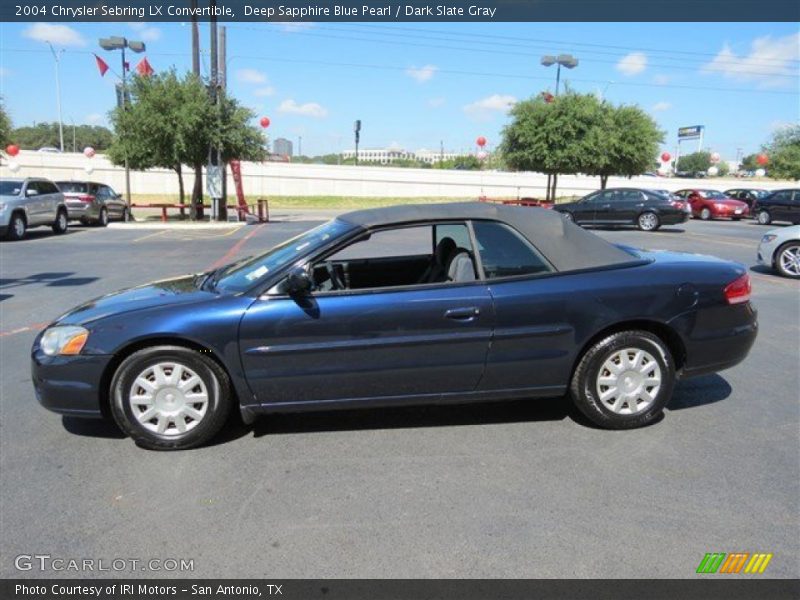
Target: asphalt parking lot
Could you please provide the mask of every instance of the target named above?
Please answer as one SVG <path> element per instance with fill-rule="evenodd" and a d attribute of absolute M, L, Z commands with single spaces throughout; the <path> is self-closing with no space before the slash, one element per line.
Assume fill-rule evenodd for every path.
<path fill-rule="evenodd" d="M 384 578 L 692 577 L 705 552 L 767 552 L 775 554 L 763 577 L 800 577 L 800 413 L 798 369 L 800 350 L 800 282 L 782 279 L 755 266 L 756 246 L 766 229 L 751 222 L 693 222 L 648 234 L 629 229 L 597 231 L 603 237 L 637 246 L 712 254 L 750 266 L 761 331 L 749 359 L 732 370 L 679 383 L 663 420 L 648 428 L 620 433 L 589 428 L 561 399 L 432 408 L 410 408 L 272 416 L 249 427 L 233 422 L 211 446 L 184 452 L 160 453 L 139 449 L 109 424 L 62 418 L 41 408 L 35 400 L 29 376 L 29 349 L 37 330 L 67 309 L 92 297 L 137 283 L 203 269 L 261 250 L 312 225 L 309 221 L 296 220 L 230 230 L 178 231 L 74 228 L 64 237 L 33 229 L 26 241 L 0 244 L 0 394 L 0 577 L 83 577 L 93 573 L 16 571 L 14 556 L 38 553 L 67 558 L 181 558 L 195 561 L 192 573 L 140 572 L 132 576 Z"/>

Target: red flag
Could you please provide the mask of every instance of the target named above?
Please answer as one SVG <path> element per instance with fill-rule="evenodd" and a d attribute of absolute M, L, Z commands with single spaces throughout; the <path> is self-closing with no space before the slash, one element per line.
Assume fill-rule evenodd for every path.
<path fill-rule="evenodd" d="M 95 54 L 96 64 L 101 76 L 105 75 L 109 68 L 108 64 L 101 58 Z"/>
<path fill-rule="evenodd" d="M 146 57 L 145 57 L 137 64 L 136 69 L 137 73 L 141 76 L 145 76 L 146 77 L 154 74 L 154 70 L 149 63 Z"/>

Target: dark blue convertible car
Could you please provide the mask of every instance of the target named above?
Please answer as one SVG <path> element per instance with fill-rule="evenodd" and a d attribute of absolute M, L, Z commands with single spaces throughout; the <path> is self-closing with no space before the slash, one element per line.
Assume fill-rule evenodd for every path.
<path fill-rule="evenodd" d="M 158 282 L 97 298 L 61 316 L 36 338 L 32 351 L 34 384 L 39 401 L 48 409 L 68 415 L 111 418 L 141 446 L 159 449 L 189 448 L 214 437 L 235 407 L 248 423 L 259 414 L 280 411 L 569 396 L 589 419 L 602 427 L 620 429 L 642 426 L 658 418 L 671 395 L 676 379 L 726 369 L 744 360 L 757 335 L 756 313 L 750 303 L 750 279 L 741 265 L 699 255 L 642 251 L 614 245 L 564 219 L 555 211 L 474 203 L 457 203 L 357 211 L 341 216 L 261 254 L 206 273 Z"/>

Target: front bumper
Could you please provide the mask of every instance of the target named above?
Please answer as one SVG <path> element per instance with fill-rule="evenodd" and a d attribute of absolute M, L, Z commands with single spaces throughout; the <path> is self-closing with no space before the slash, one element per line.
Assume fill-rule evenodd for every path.
<path fill-rule="evenodd" d="M 60 414 L 75 416 L 99 418 L 104 416 L 101 407 L 101 383 L 103 375 L 112 358 L 110 355 L 48 356 L 38 350 L 38 336 L 32 352 L 32 380 L 37 399 L 44 408 Z"/>

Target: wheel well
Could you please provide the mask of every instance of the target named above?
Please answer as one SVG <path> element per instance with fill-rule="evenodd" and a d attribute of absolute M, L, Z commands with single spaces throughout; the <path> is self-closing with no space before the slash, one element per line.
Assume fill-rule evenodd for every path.
<path fill-rule="evenodd" d="M 777 263 L 778 254 L 783 251 L 787 246 L 794 245 L 799 245 L 800 243 L 796 240 L 788 240 L 779 246 L 774 252 L 772 258 L 772 264 L 774 267 Z"/>
<path fill-rule="evenodd" d="M 17 208 L 12 211 L 12 216 L 17 214 L 21 216 L 26 225 L 27 225 L 27 216 L 25 210 L 21 209 L 22 208 Z"/>
<path fill-rule="evenodd" d="M 641 320 L 635 320 L 617 323 L 602 330 L 591 338 L 581 349 L 575 360 L 572 371 L 576 368 L 578 363 L 592 346 L 609 335 L 623 331 L 636 330 L 642 330 L 653 334 L 665 343 L 671 354 L 675 365 L 676 372 L 682 368 L 686 361 L 686 351 L 685 346 L 681 338 L 671 327 L 655 321 Z"/>
<path fill-rule="evenodd" d="M 165 345 L 182 347 L 200 352 L 213 360 L 224 372 L 232 383 L 231 375 L 226 366 L 211 349 L 200 344 L 183 338 L 171 337 L 157 337 L 138 341 L 130 344 L 117 352 L 107 366 L 102 375 L 99 387 L 99 400 L 101 411 L 104 417 L 111 418 L 110 401 L 110 385 L 114 375 L 122 362 L 133 353 L 148 347 Z M 235 386 L 231 384 L 230 389 L 235 401 L 238 405 L 238 398 Z"/>

